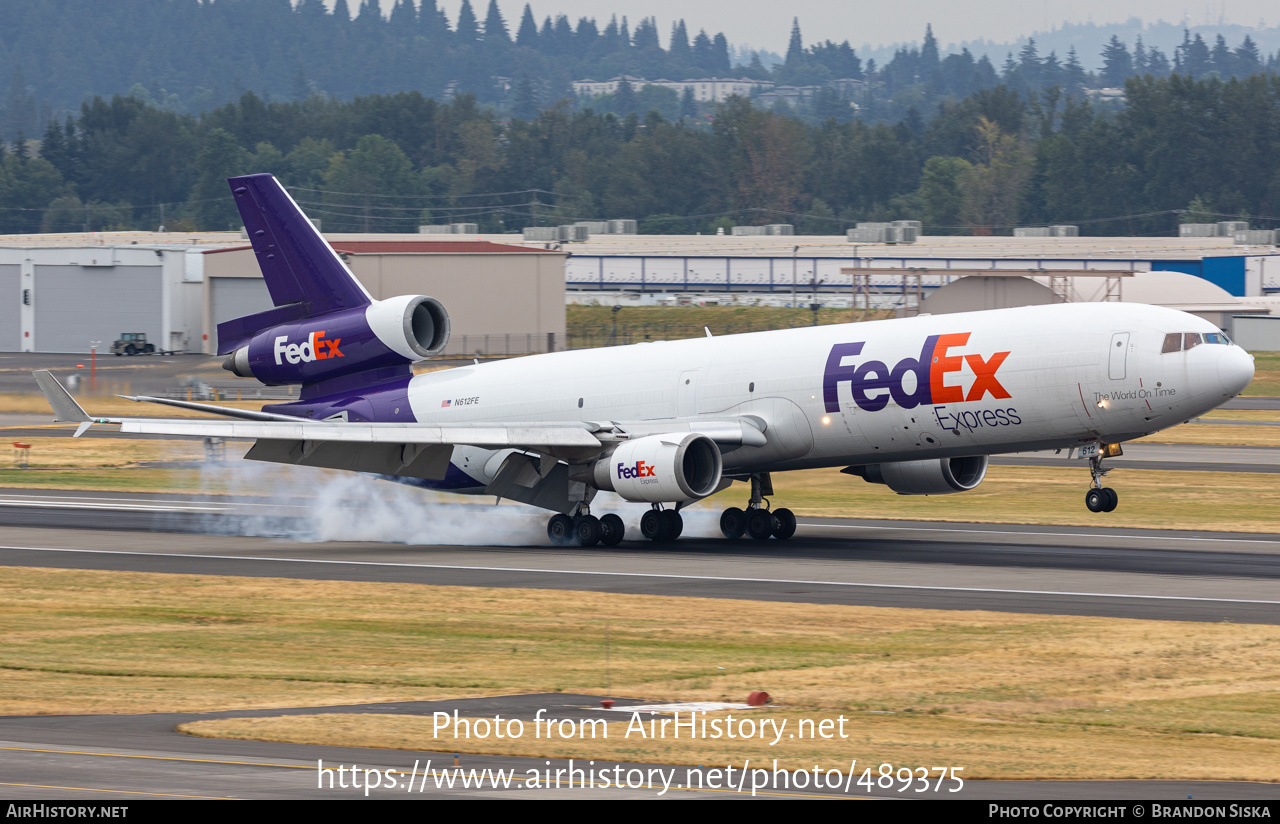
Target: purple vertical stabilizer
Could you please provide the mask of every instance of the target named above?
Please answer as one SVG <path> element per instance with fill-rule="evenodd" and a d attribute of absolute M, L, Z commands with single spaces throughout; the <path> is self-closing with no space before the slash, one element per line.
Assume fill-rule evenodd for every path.
<path fill-rule="evenodd" d="M 228 179 L 275 309 L 233 320 L 218 325 L 219 354 L 228 354 L 243 346 L 259 331 L 279 324 L 342 310 L 367 306 L 373 302 L 371 297 L 276 179 L 271 174 L 255 174 Z"/>

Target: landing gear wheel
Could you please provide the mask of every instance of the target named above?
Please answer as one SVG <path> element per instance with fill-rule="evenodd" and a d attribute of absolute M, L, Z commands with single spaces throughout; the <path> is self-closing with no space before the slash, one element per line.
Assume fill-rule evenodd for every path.
<path fill-rule="evenodd" d="M 643 537 L 652 541 L 664 540 L 664 532 L 661 511 L 652 509 L 644 513 L 641 519 L 640 526 L 641 533 Z"/>
<path fill-rule="evenodd" d="M 748 535 L 755 540 L 765 540 L 772 536 L 773 528 L 773 516 L 768 510 L 760 509 L 752 509 L 746 515 L 746 530 Z"/>
<path fill-rule="evenodd" d="M 1085 500 L 1086 506 L 1090 511 L 1095 513 L 1104 511 L 1109 499 L 1104 493 L 1102 489 L 1096 488 L 1091 488 L 1086 494 Z"/>
<path fill-rule="evenodd" d="M 668 510 L 664 510 L 660 513 L 663 529 L 663 540 L 673 541 L 679 538 L 683 529 L 683 520 L 678 511 L 672 509 Z"/>
<path fill-rule="evenodd" d="M 610 513 L 600 518 L 600 543 L 607 547 L 617 546 L 624 538 L 625 526 L 622 520 L 618 515 Z"/>
<path fill-rule="evenodd" d="M 742 536 L 746 529 L 746 515 L 740 508 L 732 507 L 724 510 L 720 519 L 720 527 L 723 535 L 730 539 L 736 539 Z"/>
<path fill-rule="evenodd" d="M 556 514 L 549 520 L 547 528 L 548 537 L 553 544 L 559 546 L 567 546 L 574 540 L 575 528 L 573 519 L 563 514 Z"/>
<path fill-rule="evenodd" d="M 789 509 L 783 508 L 772 511 L 773 523 L 773 536 L 779 540 L 787 540 L 795 534 L 797 523 L 794 515 Z"/>
<path fill-rule="evenodd" d="M 574 535 L 577 544 L 583 547 L 591 547 L 600 542 L 602 535 L 602 527 L 599 519 L 591 515 L 585 515 L 574 520 Z"/>
<path fill-rule="evenodd" d="M 1112 512 L 1118 507 L 1118 494 L 1113 488 L 1103 488 L 1101 491 L 1107 499 L 1103 508 L 1103 512 Z"/>

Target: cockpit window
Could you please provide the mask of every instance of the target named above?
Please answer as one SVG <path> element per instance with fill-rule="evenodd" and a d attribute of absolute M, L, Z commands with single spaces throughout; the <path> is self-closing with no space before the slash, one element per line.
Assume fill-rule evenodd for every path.
<path fill-rule="evenodd" d="M 1165 336 L 1162 348 L 1162 354 L 1175 353 L 1181 351 L 1188 351 L 1202 344 L 1233 345 L 1226 334 L 1219 333 L 1170 333 Z"/>

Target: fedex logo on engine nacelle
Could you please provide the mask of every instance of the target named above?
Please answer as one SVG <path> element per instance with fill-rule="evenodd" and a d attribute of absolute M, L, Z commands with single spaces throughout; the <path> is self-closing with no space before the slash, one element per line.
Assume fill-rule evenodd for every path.
<path fill-rule="evenodd" d="M 988 392 L 993 398 L 1002 399 L 1011 397 L 996 377 L 996 372 L 1011 352 L 998 352 L 985 359 L 980 354 L 949 354 L 949 350 L 966 346 L 971 333 L 928 336 L 918 358 L 904 358 L 891 369 L 882 361 L 871 360 L 845 365 L 845 359 L 861 354 L 866 342 L 834 344 L 827 359 L 823 383 L 824 403 L 827 413 L 839 412 L 838 387 L 840 383 L 849 383 L 854 401 L 861 409 L 871 412 L 883 409 L 891 397 L 901 408 L 910 409 L 922 405 L 955 403 L 981 400 Z M 952 373 L 960 373 L 967 362 L 975 377 L 966 394 L 962 386 L 947 382 Z M 914 375 L 914 389 L 908 391 L 905 380 L 908 374 Z"/>
<path fill-rule="evenodd" d="M 621 463 L 617 464 L 617 475 L 618 479 L 628 479 L 637 478 L 656 477 L 656 467 L 640 459 L 634 466 L 628 467 Z"/>
<path fill-rule="evenodd" d="M 277 336 L 274 341 L 274 349 L 275 363 L 280 366 L 285 359 L 291 364 L 345 356 L 339 349 L 341 338 L 324 340 L 325 330 L 312 331 L 302 344 L 289 344 L 287 336 Z"/>

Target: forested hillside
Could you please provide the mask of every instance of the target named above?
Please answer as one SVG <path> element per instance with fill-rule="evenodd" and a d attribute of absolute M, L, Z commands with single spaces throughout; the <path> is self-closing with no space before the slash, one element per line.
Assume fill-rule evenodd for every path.
<path fill-rule="evenodd" d="M 683 19 L 666 21 L 616 14 L 573 21 L 561 13 L 538 16 L 525 4 L 518 19 L 505 20 L 495 0 L 463 0 L 457 18 L 446 17 L 436 0 L 397 0 L 386 17 L 375 0 L 337 0 L 331 13 L 322 0 L 6 0 L 0 3 L 0 141 L 40 135 L 51 118 L 61 121 L 95 96 L 129 95 L 164 111 L 198 115 L 252 93 L 266 102 L 300 102 L 312 97 L 349 101 L 359 96 L 413 92 L 441 101 L 469 93 L 480 106 L 524 121 L 568 99 L 571 106 L 624 116 L 658 109 L 666 118 L 710 116 L 710 107 L 682 99 L 675 89 L 647 86 L 593 100 L 575 100 L 572 81 L 623 76 L 676 81 L 713 76 L 747 77 L 809 90 L 763 106 L 817 125 L 827 120 L 890 123 L 931 117 L 938 105 L 1002 84 L 1027 95 L 1059 87 L 1067 96 L 1102 87 L 1119 87 L 1131 76 L 1241 77 L 1280 68 L 1280 55 L 1264 53 L 1247 33 L 1237 43 L 1185 31 L 1182 43 L 1167 51 L 1114 37 L 1062 53 L 1038 48 L 1034 39 L 1003 59 L 962 51 L 944 55 L 931 27 L 923 25 L 921 46 L 898 49 L 888 61 L 862 60 L 848 42 L 802 36 L 801 21 L 795 21 L 783 62 L 765 67 L 757 54 L 734 51 L 721 33 L 690 28 Z M 1081 68 L 1102 57 L 1097 74 Z M 823 31 L 823 21 L 812 20 L 809 31 Z"/>
<path fill-rule="evenodd" d="M 1129 79 L 1126 106 L 1104 110 L 1056 88 L 1031 95 L 998 85 L 892 125 L 828 120 L 813 125 L 733 98 L 705 120 L 669 120 L 657 113 L 625 117 L 557 106 L 526 120 L 506 120 L 468 95 L 443 104 L 414 93 L 360 97 L 348 102 L 314 96 L 299 102 L 265 102 L 252 93 L 199 117 L 168 111 L 130 96 L 92 100 L 76 116 L 50 126 L 41 142 L 12 145 L 0 162 L 0 233 L 167 226 L 172 230 L 239 228 L 224 178 L 243 172 L 274 171 L 327 230 L 413 231 L 420 222 L 475 221 L 486 231 L 512 231 L 531 224 L 602 218 L 639 218 L 643 231 L 694 232 L 737 223 L 791 222 L 807 233 L 838 233 L 856 220 L 917 218 L 933 233 L 1001 233 L 1016 223 L 1078 222 L 1084 234 L 1174 234 L 1179 219 L 1247 218 L 1271 227 L 1280 211 L 1280 77 L 1257 75 L 1227 81 L 1176 76 Z"/>

